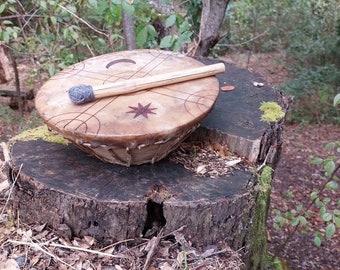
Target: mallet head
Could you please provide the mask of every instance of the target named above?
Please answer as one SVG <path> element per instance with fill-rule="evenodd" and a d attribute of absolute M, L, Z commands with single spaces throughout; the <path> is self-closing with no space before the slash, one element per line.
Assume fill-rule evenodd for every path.
<path fill-rule="evenodd" d="M 79 86 L 76 86 L 69 89 L 69 97 L 74 104 L 81 104 L 94 101 L 95 99 L 93 88 L 91 85 L 83 85 Z"/>

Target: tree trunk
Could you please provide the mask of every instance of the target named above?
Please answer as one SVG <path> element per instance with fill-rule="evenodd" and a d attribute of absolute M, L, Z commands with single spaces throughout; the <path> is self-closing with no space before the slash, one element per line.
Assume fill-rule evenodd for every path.
<path fill-rule="evenodd" d="M 264 249 L 252 248 L 252 243 L 258 244 L 254 238 L 265 237 L 265 221 L 263 213 L 263 204 L 257 205 L 258 192 L 262 189 L 255 173 L 243 167 L 228 168 L 229 173 L 212 178 L 195 174 L 169 158 L 153 164 L 127 167 L 104 163 L 89 156 L 72 145 L 64 145 L 60 143 L 47 141 L 44 135 L 40 134 L 41 139 L 36 140 L 30 139 L 15 142 L 12 149 L 13 165 L 11 172 L 14 185 L 12 207 L 22 222 L 33 224 L 47 224 L 58 232 L 61 236 L 69 238 L 73 237 L 94 236 L 101 245 L 105 245 L 129 238 L 150 237 L 163 228 L 165 235 L 183 226 L 183 234 L 194 246 L 202 247 L 224 241 L 235 250 L 243 249 L 244 262 L 249 265 L 252 259 L 263 255 Z M 203 122 L 201 127 L 190 136 L 187 142 L 193 141 L 228 149 L 241 157 L 246 158 L 255 168 L 266 159 L 267 164 L 273 167 L 280 154 L 282 139 L 282 121 L 273 126 L 260 121 L 261 114 L 259 107 L 262 101 L 277 101 L 286 109 L 285 99 L 278 92 L 267 85 L 261 88 L 255 87 L 252 82 L 264 82 L 260 76 L 226 63 L 226 72 L 217 76 L 221 86 L 235 86 L 235 91 L 221 91 L 213 110 Z M 217 62 L 209 59 L 202 59 L 207 63 Z M 256 228 L 251 224 L 256 219 Z"/>
<path fill-rule="evenodd" d="M 10 50 L 6 50 L 4 46 L 0 46 L 0 84 L 3 83 L 7 83 L 6 88 L 9 88 L 9 83 L 12 79 L 12 73 L 14 73 L 15 93 L 11 99 L 11 107 L 19 110 L 20 115 L 23 115 L 23 102 L 22 97 L 23 95 L 21 91 L 20 80 L 18 70 L 17 63 L 12 51 Z M 0 93 L 2 96 L 2 90 L 0 87 Z M 5 92 L 9 92 L 11 91 L 7 91 L 4 88 Z"/>
<path fill-rule="evenodd" d="M 225 16 L 225 12 L 229 2 L 229 0 L 202 0 L 203 7 L 202 8 L 200 28 L 199 39 L 198 47 L 195 53 L 195 56 L 202 56 L 207 57 L 212 49 L 220 39 L 220 33 L 219 33 L 223 20 Z"/>
<path fill-rule="evenodd" d="M 132 50 L 136 49 L 136 38 L 134 21 L 133 16 L 130 15 L 126 13 L 126 12 L 123 8 L 122 13 L 122 19 L 124 36 L 127 50 Z"/>
<path fill-rule="evenodd" d="M 161 40 L 166 36 L 174 32 L 173 26 L 171 27 L 166 27 L 165 19 L 161 17 L 163 16 L 159 16 L 152 21 L 152 25 L 153 25 L 158 34 L 157 41 L 158 39 L 158 44 L 160 44 Z M 170 15 L 171 12 L 173 8 L 172 5 L 169 4 L 164 1 L 160 0 L 155 0 L 151 2 L 154 7 L 160 14 L 165 15 Z"/>

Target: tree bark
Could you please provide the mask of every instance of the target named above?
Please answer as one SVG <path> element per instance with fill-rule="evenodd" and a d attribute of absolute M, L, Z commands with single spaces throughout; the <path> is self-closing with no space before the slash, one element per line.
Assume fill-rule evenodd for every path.
<path fill-rule="evenodd" d="M 173 31 L 173 27 L 167 28 L 166 25 L 165 21 L 163 18 L 159 17 L 157 17 L 152 23 L 158 34 L 158 43 L 160 43 L 163 38 L 168 35 Z M 169 4 L 163 1 L 159 0 L 156 0 L 152 1 L 152 3 L 153 7 L 154 6 L 157 11 L 163 15 L 170 15 L 172 8 L 173 7 Z"/>
<path fill-rule="evenodd" d="M 136 49 L 136 37 L 134 21 L 133 16 L 130 15 L 126 13 L 126 12 L 123 8 L 122 11 L 122 19 L 124 36 L 127 50 L 132 50 Z"/>
<path fill-rule="evenodd" d="M 200 28 L 199 36 L 199 40 L 197 49 L 194 56 L 202 56 L 207 57 L 212 49 L 220 39 L 220 33 L 219 33 L 223 20 L 225 16 L 225 12 L 229 2 L 229 0 L 202 0 L 202 4 L 203 4 L 202 8 Z"/>

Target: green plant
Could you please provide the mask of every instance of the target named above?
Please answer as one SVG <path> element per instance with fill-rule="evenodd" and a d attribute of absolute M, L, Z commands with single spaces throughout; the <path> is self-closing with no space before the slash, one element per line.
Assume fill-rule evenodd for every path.
<path fill-rule="evenodd" d="M 3 5 L 1 5 L 0 13 L 2 17 L 0 21 L 0 27 L 2 34 L 0 32 L 0 39 L 9 47 L 14 51 L 16 57 L 21 56 L 29 57 L 36 64 L 38 71 L 48 72 L 49 77 L 53 75 L 60 70 L 93 54 L 97 51 L 108 52 L 113 45 L 117 38 L 117 34 L 112 29 L 112 25 L 107 27 L 99 22 L 107 14 L 113 4 L 102 2 L 100 7 L 95 0 L 90 2 L 82 1 L 67 4 L 67 1 L 52 1 L 36 0 L 21 3 L 17 1 L 8 1 Z M 91 14 L 91 20 L 87 21 L 81 18 L 82 14 Z M 114 13 L 109 13 L 111 19 L 119 20 Z M 97 30 L 102 28 L 103 26 L 105 30 Z M 12 29 L 18 30 L 14 33 Z M 7 33 L 12 32 L 11 36 Z"/>
<path fill-rule="evenodd" d="M 272 210 L 276 215 L 273 226 L 276 230 L 285 228 L 288 232 L 284 241 L 279 247 L 276 252 L 276 257 L 284 249 L 286 245 L 291 239 L 296 232 L 300 229 L 307 231 L 309 230 L 309 217 L 314 216 L 315 212 L 313 208 L 319 209 L 317 213 L 326 226 L 314 234 L 314 242 L 316 246 L 321 246 L 322 240 L 325 239 L 330 239 L 336 233 L 336 228 L 340 228 L 340 199 L 335 199 L 328 196 L 329 192 L 337 192 L 339 188 L 337 172 L 340 172 L 340 141 L 329 142 L 325 147 L 334 153 L 324 158 L 318 157 L 311 157 L 311 164 L 317 165 L 321 165 L 324 173 L 321 177 L 323 184 L 319 187 L 313 190 L 310 195 L 310 201 L 308 205 L 304 207 L 302 204 L 296 206 L 295 209 L 290 209 L 283 213 L 277 209 Z M 334 107 L 340 104 L 340 93 L 334 97 Z"/>
<path fill-rule="evenodd" d="M 178 51 L 181 47 L 183 43 L 190 43 L 191 41 L 191 37 L 193 33 L 190 29 L 191 27 L 188 20 L 179 14 L 172 14 L 167 18 L 166 23 L 166 27 L 169 27 L 176 26 L 178 30 L 178 34 L 171 34 L 166 36 L 161 40 L 160 45 L 161 48 L 170 48 L 174 51 Z"/>
<path fill-rule="evenodd" d="M 318 123 L 329 122 L 339 124 L 340 122 L 340 112 L 336 108 L 332 106 L 334 96 L 337 92 L 337 86 L 340 85 L 340 70 L 333 64 L 331 65 L 327 65 L 311 68 L 312 67 L 301 68 L 295 71 L 297 75 L 295 78 L 279 87 L 280 90 L 289 95 L 293 95 L 295 99 L 294 105 L 289 112 L 289 120 L 292 122 L 305 122 Z"/>
<path fill-rule="evenodd" d="M 122 21 L 122 11 L 132 16 L 136 27 L 136 42 L 138 48 L 154 48 L 158 46 L 174 50 L 179 50 L 183 43 L 191 42 L 191 26 L 186 17 L 178 13 L 160 14 L 149 1 L 134 0 L 132 4 L 125 0 L 99 1 L 95 0 L 87 1 L 83 0 L 75 1 L 36 0 L 30 1 L 18 1 L 10 0 L 0 4 L 0 40 L 15 52 L 15 56 L 26 57 L 30 58 L 32 62 L 36 64 L 37 73 L 44 72 L 50 77 L 66 67 L 89 57 L 114 51 L 124 50 L 125 46 Z M 160 41 L 156 30 L 153 24 L 158 17 L 166 21 L 166 27 L 172 29 L 172 34 L 165 37 Z"/>
<path fill-rule="evenodd" d="M 0 106 L 0 116 L 2 119 L 3 123 L 7 124 L 11 124 L 11 123 L 19 121 L 18 120 L 18 115 L 8 106 Z"/>
<path fill-rule="evenodd" d="M 295 77 L 291 81 L 279 87 L 283 92 L 295 96 L 295 103 L 290 114 L 293 122 L 297 122 L 306 121 L 314 123 L 333 122 L 331 123 L 340 124 L 340 113 L 334 108 L 330 106 L 333 97 L 338 90 L 340 82 L 340 49 L 339 51 L 340 34 L 339 30 L 340 21 L 336 19 L 339 12 L 339 6 L 336 6 L 334 1 L 310 1 L 309 6 L 311 11 L 309 15 L 309 23 L 302 25 L 292 32 L 292 40 L 294 40 L 287 50 L 287 55 L 294 59 L 294 65 L 290 68 Z"/>
<path fill-rule="evenodd" d="M 224 27 L 225 31 L 225 38 L 216 46 L 227 52 L 234 53 L 247 52 L 250 57 L 251 53 L 263 52 L 267 53 L 278 52 L 285 57 L 284 61 L 290 63 L 288 67 L 291 71 L 292 80 L 279 87 L 285 94 L 295 96 L 294 103 L 288 115 L 288 120 L 294 122 L 304 122 L 321 123 L 325 122 L 340 123 L 340 116 L 339 112 L 328 106 L 340 84 L 340 21 L 338 17 L 340 7 L 337 0 L 331 0 L 321 1 L 317 0 L 287 1 L 265 1 L 243 0 L 241 1 L 233 1 L 228 5 Z"/>
<path fill-rule="evenodd" d="M 318 208 L 318 216 L 325 222 L 326 227 L 315 234 L 314 243 L 320 247 L 322 239 L 330 239 L 335 233 L 336 227 L 340 228 L 340 213 L 339 202 L 332 202 L 331 198 L 327 196 L 327 191 L 338 191 L 338 178 L 335 173 L 340 170 L 340 158 L 336 156 L 329 156 L 325 158 L 313 158 L 311 161 L 312 164 L 318 165 L 322 164 L 325 174 L 322 178 L 324 181 L 323 185 L 319 188 L 314 190 L 310 195 L 311 202 L 304 208 L 301 204 L 296 206 L 295 209 L 291 209 L 283 213 L 276 209 L 273 210 L 276 216 L 273 225 L 276 230 L 284 227 L 288 228 L 289 232 L 284 242 L 282 243 L 277 252 L 281 251 L 297 231 L 301 227 L 308 232 L 309 226 L 308 218 L 313 215 L 313 211 L 310 210 L 314 207 Z M 327 149 L 335 149 L 339 156 L 340 150 L 340 141 L 329 143 L 326 146 Z"/>

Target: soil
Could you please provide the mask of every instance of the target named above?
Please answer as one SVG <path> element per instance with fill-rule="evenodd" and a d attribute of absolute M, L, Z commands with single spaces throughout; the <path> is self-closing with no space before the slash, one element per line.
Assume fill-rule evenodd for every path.
<path fill-rule="evenodd" d="M 307 217 L 309 228 L 300 227 L 285 247 L 279 254 L 276 253 L 278 248 L 284 241 L 292 227 L 287 225 L 276 231 L 273 226 L 276 215 L 275 209 L 280 210 L 282 214 L 289 209 L 294 209 L 302 203 L 302 209 L 306 208 L 310 202 L 309 196 L 312 191 L 321 187 L 324 183 L 322 167 L 310 164 L 310 156 L 325 157 L 333 153 L 323 147 L 329 142 L 339 140 L 340 128 L 332 125 L 292 125 L 286 124 L 284 132 L 284 144 L 281 159 L 275 172 L 272 188 L 270 209 L 268 221 L 268 240 L 269 250 L 272 255 L 278 255 L 281 259 L 282 265 L 286 269 L 340 269 L 340 233 L 338 227 L 335 235 L 330 239 L 322 241 L 321 247 L 316 247 L 313 242 L 314 233 L 319 231 L 324 232 L 327 224 L 321 220 L 316 207 L 312 207 L 309 216 Z M 78 269 L 129 269 L 124 267 L 130 263 L 130 269 L 143 269 L 139 265 L 145 266 L 145 261 L 142 262 L 137 253 L 142 253 L 155 255 L 152 263 L 148 269 L 179 269 L 170 267 L 170 261 L 180 261 L 182 266 L 189 262 L 190 269 L 237 269 L 241 266 L 236 253 L 232 253 L 225 247 L 218 247 L 223 251 L 231 254 L 228 258 L 234 257 L 233 261 L 226 262 L 215 246 L 201 253 L 187 246 L 187 254 L 181 249 L 174 249 L 174 241 L 170 244 L 163 238 L 158 244 L 159 250 L 156 255 L 149 252 L 159 239 L 154 239 L 141 244 L 137 249 L 128 249 L 126 245 L 120 246 L 121 254 L 135 256 L 140 259 L 134 262 L 134 268 L 127 258 L 103 258 L 101 254 L 90 254 L 84 250 L 76 252 L 59 248 L 55 245 L 43 247 L 43 251 L 32 242 L 32 236 L 49 241 L 55 240 L 55 235 L 43 226 L 39 228 L 23 228 L 10 219 L 10 213 L 2 212 L 0 222 L 0 238 L 1 252 L 7 251 L 0 258 L 0 262 L 6 258 L 15 265 L 25 265 L 25 260 L 31 262 L 32 269 L 70 269 L 64 264 L 57 261 L 61 258 Z M 252 55 L 248 60 L 248 55 L 241 54 L 221 58 L 247 68 L 264 76 L 266 80 L 274 86 L 287 80 L 289 75 L 283 55 Z M 36 118 L 32 113 L 27 113 L 24 123 L 11 123 L 2 115 L 0 110 L 0 141 L 6 141 L 21 130 L 22 126 Z M 335 205 L 339 199 L 339 190 L 335 191 L 327 191 L 325 195 L 330 198 L 329 211 L 340 207 Z M 75 240 L 80 246 L 90 248 L 92 239 Z M 176 243 L 185 241 L 179 231 L 172 233 Z M 100 266 L 101 262 L 108 262 L 111 260 L 112 267 Z M 195 263 L 186 260 L 185 253 L 189 258 L 196 259 Z M 26 241 L 26 247 L 14 241 Z M 1 200 L 1 210 L 5 205 L 5 199 Z M 65 243 L 63 239 L 56 239 L 61 243 Z M 4 191 L 0 198 L 4 198 Z M 204 257 L 204 252 L 209 256 Z M 114 245 L 112 249 L 118 249 Z M 198 261 L 203 258 L 207 259 Z M 214 260 L 210 259 L 214 256 Z"/>

